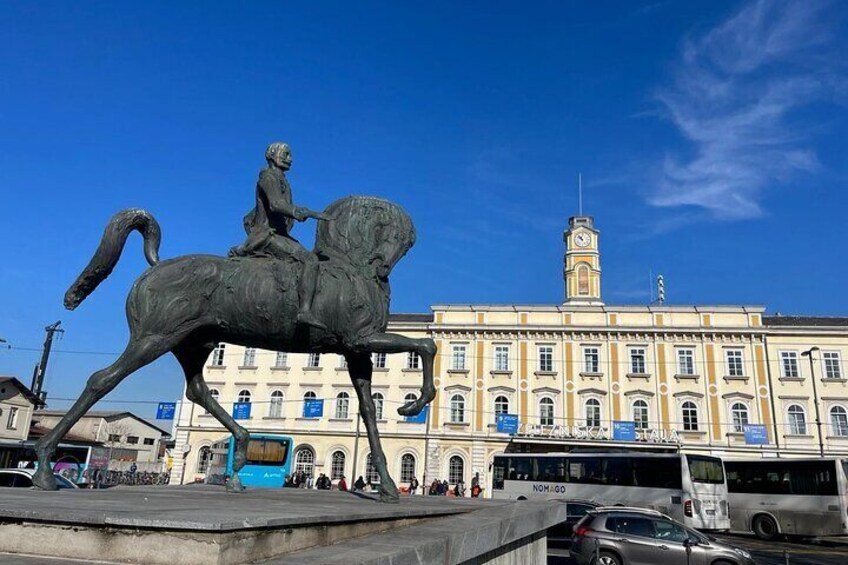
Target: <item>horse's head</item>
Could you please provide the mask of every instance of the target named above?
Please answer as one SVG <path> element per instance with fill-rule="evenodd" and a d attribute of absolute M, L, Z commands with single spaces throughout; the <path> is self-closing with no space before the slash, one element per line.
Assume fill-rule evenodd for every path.
<path fill-rule="evenodd" d="M 414 226 L 408 214 L 398 205 L 380 198 L 364 196 L 351 196 L 336 201 L 326 208 L 324 212 L 331 220 L 318 222 L 315 251 L 322 254 L 343 259 L 358 269 L 373 272 L 380 278 L 386 278 L 394 266 L 414 244 L 416 235 Z"/>

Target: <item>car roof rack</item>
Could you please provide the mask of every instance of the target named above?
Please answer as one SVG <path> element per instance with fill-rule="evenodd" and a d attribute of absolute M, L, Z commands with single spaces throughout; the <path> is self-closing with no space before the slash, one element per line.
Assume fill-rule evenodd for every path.
<path fill-rule="evenodd" d="M 640 507 L 616 506 L 601 506 L 593 509 L 594 512 L 607 512 L 616 511 L 623 512 L 640 513 L 671 519 L 670 516 L 656 510 Z"/>

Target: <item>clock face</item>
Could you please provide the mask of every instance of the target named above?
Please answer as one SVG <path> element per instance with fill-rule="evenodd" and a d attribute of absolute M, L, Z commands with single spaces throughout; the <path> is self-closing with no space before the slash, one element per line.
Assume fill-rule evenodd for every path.
<path fill-rule="evenodd" d="M 579 247 L 586 247 L 590 244 L 591 240 L 590 236 L 587 234 L 583 232 L 576 234 L 574 239 L 575 243 Z"/>

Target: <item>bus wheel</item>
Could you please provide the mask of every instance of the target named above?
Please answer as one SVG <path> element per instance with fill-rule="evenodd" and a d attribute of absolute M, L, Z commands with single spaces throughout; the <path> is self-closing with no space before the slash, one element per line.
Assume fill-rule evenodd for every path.
<path fill-rule="evenodd" d="M 777 538 L 779 533 L 778 527 L 774 519 L 767 515 L 758 515 L 753 522 L 753 531 L 758 538 L 768 541 L 771 541 Z"/>

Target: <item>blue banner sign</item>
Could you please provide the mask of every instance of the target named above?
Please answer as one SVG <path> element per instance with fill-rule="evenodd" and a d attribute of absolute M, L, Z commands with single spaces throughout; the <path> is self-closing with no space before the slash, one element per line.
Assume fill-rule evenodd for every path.
<path fill-rule="evenodd" d="M 404 421 L 411 423 L 422 424 L 426 423 L 429 406 L 425 406 L 421 412 L 417 415 L 413 416 L 406 416 Z"/>
<path fill-rule="evenodd" d="M 157 409 L 156 418 L 158 420 L 170 420 L 174 419 L 176 410 L 176 402 L 160 402 Z"/>
<path fill-rule="evenodd" d="M 312 400 L 304 400 L 303 417 L 306 418 L 319 418 L 323 416 L 324 400 L 322 399 L 316 399 Z"/>
<path fill-rule="evenodd" d="M 765 425 L 744 425 L 743 428 L 745 440 L 745 443 L 751 445 L 757 445 L 768 444 L 769 442 L 767 429 Z"/>
<path fill-rule="evenodd" d="M 497 432 L 501 433 L 516 434 L 519 429 L 519 422 L 518 415 L 512 414 L 499 414 L 496 420 Z"/>
<path fill-rule="evenodd" d="M 247 402 L 236 402 L 233 406 L 233 419 L 237 420 L 241 420 L 250 419 L 251 415 L 251 403 Z"/>
<path fill-rule="evenodd" d="M 635 422 L 629 421 L 613 421 L 613 440 L 626 441 L 636 441 L 636 431 Z"/>

